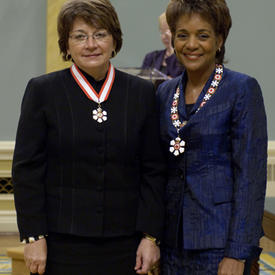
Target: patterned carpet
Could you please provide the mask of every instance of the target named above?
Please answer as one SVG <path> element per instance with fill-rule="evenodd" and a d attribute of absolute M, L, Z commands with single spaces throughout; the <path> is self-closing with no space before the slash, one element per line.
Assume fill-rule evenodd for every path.
<path fill-rule="evenodd" d="M 260 259 L 259 264 L 260 262 L 260 274 L 263 275 L 275 275 L 275 252 L 269 252 L 267 253 L 262 253 Z"/>
<path fill-rule="evenodd" d="M 3 275 L 10 275 L 12 271 L 11 264 L 11 259 L 9 257 L 2 255 L 0 255 L 0 274 Z"/>
<path fill-rule="evenodd" d="M 263 253 L 262 252 L 259 264 L 260 262 L 260 275 L 275 275 L 275 252 L 266 252 L 268 253 Z M 0 275 L 11 275 L 12 270 L 11 265 L 11 259 L 8 257 L 4 255 L 0 255 Z"/>

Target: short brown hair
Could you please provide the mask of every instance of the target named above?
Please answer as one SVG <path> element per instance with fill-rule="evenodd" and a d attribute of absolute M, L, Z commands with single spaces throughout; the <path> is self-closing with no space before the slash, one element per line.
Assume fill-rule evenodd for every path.
<path fill-rule="evenodd" d="M 68 44 L 69 34 L 72 28 L 75 19 L 80 18 L 84 20 L 87 24 L 90 24 L 98 28 L 103 28 L 107 30 L 112 36 L 115 42 L 116 46 L 115 50 L 117 54 L 120 50 L 122 45 L 122 33 L 120 25 L 116 11 L 112 5 L 109 0 L 70 0 L 63 4 L 58 16 L 58 20 L 57 27 L 59 39 L 58 42 L 62 58 L 66 61 L 70 60 L 72 57 L 67 55 Z"/>
<path fill-rule="evenodd" d="M 199 14 L 206 20 L 210 23 L 214 30 L 217 36 L 221 35 L 223 42 L 221 49 L 216 53 L 216 63 L 222 64 L 224 60 L 225 50 L 225 42 L 229 33 L 232 23 L 231 16 L 225 0 L 171 0 L 167 7 L 166 12 L 166 19 L 172 34 L 172 41 L 175 37 L 176 27 L 179 19 L 182 15 L 189 14 Z"/>

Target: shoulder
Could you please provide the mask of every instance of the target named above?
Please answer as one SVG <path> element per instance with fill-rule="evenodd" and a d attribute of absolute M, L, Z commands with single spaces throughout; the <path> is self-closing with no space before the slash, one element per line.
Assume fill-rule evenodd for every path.
<path fill-rule="evenodd" d="M 177 62 L 178 64 L 178 61 L 176 56 L 173 52 L 173 54 L 166 58 L 166 61 L 171 62 Z"/>
<path fill-rule="evenodd" d="M 230 82 L 232 85 L 240 87 L 243 87 L 247 85 L 251 86 L 255 85 L 259 85 L 257 80 L 253 77 L 248 75 L 247 74 L 232 70 L 228 69 L 229 68 L 224 68 L 224 75 L 225 81 Z"/>
<path fill-rule="evenodd" d="M 66 69 L 54 72 L 53 72 L 35 77 L 30 79 L 26 87 L 25 92 L 23 99 L 24 101 L 29 100 L 44 101 L 47 96 L 53 94 L 60 88 L 58 88 L 63 81 L 63 80 L 65 76 L 70 74 L 70 73 L 69 69 Z"/>
<path fill-rule="evenodd" d="M 166 108 L 168 103 L 169 102 L 171 101 L 171 97 L 173 97 L 175 90 L 181 80 L 181 76 L 179 76 L 173 79 L 169 80 L 168 80 L 159 85 L 156 94 L 157 103 L 160 109 Z"/>
<path fill-rule="evenodd" d="M 224 73 L 224 82 L 222 86 L 224 91 L 229 94 L 231 94 L 236 98 L 244 102 L 249 101 L 254 101 L 263 100 L 262 95 L 262 91 L 260 86 L 258 82 L 255 78 L 244 73 L 239 72 L 235 71 L 225 68 Z"/>
<path fill-rule="evenodd" d="M 39 76 L 33 78 L 29 80 L 28 85 L 37 86 L 42 86 L 51 84 L 51 85 L 56 82 L 59 83 L 62 78 L 70 73 L 69 70 L 70 69 L 64 69 L 62 70 L 53 72 Z"/>
<path fill-rule="evenodd" d="M 150 58 L 157 57 L 163 55 L 164 55 L 165 51 L 166 50 L 155 50 L 153 51 L 152 51 L 146 54 L 145 57 L 146 58 Z"/>
<path fill-rule="evenodd" d="M 175 93 L 174 92 L 175 88 L 176 88 L 181 80 L 182 76 L 181 75 L 177 77 L 170 80 L 165 81 L 161 84 L 159 86 L 157 90 L 157 96 L 161 98 L 161 97 L 165 97 L 171 92 Z"/>

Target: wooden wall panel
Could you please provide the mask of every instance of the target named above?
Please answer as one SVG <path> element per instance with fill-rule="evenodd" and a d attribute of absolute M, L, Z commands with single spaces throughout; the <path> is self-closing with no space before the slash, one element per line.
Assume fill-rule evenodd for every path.
<path fill-rule="evenodd" d="M 265 210 L 264 212 L 263 223 L 263 227 L 265 234 L 265 236 L 274 241 L 275 241 L 275 214 L 269 212 Z"/>
<path fill-rule="evenodd" d="M 47 44 L 46 53 L 47 51 L 46 58 L 46 72 L 50 72 L 62 69 L 71 65 L 71 63 L 69 62 L 64 62 L 62 59 L 59 49 L 58 45 L 57 24 L 57 17 L 60 9 L 62 5 L 66 0 L 48 0 L 47 3 Z"/>

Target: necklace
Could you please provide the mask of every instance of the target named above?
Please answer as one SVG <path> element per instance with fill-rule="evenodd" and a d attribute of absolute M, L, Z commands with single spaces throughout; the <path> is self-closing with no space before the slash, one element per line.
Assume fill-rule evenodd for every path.
<path fill-rule="evenodd" d="M 97 109 L 93 109 L 92 111 L 92 115 L 93 119 L 97 121 L 99 123 L 101 123 L 107 120 L 107 111 L 103 110 L 101 104 L 103 102 L 107 100 L 111 91 L 115 76 L 115 70 L 112 64 L 109 65 L 108 73 L 105 81 L 99 93 L 100 94 L 98 94 L 79 69 L 75 64 L 73 64 L 70 69 L 72 75 L 79 86 L 88 98 L 93 101 L 97 103 L 98 103 L 98 105 Z"/>
<path fill-rule="evenodd" d="M 182 121 L 182 123 L 179 119 L 178 107 L 180 94 L 180 90 L 179 86 L 178 86 L 173 97 L 173 100 L 171 110 L 171 117 L 172 123 L 176 129 L 177 131 L 177 136 L 176 138 L 171 140 L 170 143 L 169 151 L 176 156 L 180 155 L 181 154 L 185 151 L 185 141 L 181 139 L 179 133 L 180 129 L 184 127 L 187 123 L 187 121 Z M 197 113 L 207 102 L 214 94 L 215 93 L 222 78 L 223 72 L 223 66 L 219 64 L 216 64 L 215 74 L 210 86 L 203 99 L 200 105 L 196 111 L 195 113 Z"/>

